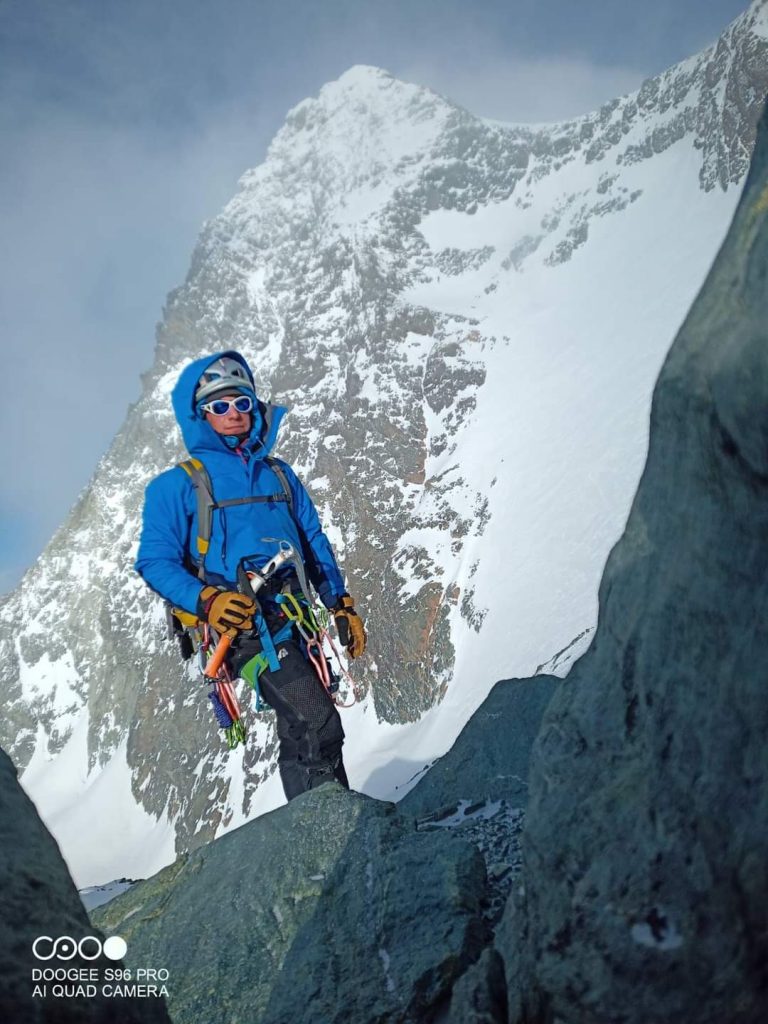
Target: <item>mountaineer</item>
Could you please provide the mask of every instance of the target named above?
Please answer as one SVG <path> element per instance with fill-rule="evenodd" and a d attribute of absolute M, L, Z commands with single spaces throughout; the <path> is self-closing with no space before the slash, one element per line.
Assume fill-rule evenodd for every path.
<path fill-rule="evenodd" d="M 173 406 L 190 459 L 156 476 L 146 487 L 142 531 L 135 567 L 146 583 L 173 608 L 176 627 L 212 629 L 230 645 L 225 663 L 228 676 L 247 678 L 276 713 L 281 781 L 288 799 L 333 778 L 349 788 L 342 755 L 344 733 L 338 711 L 316 665 L 319 659 L 307 654 L 302 609 L 309 616 L 307 577 L 335 619 L 340 639 L 353 659 L 364 652 L 367 638 L 311 499 L 289 464 L 270 456 L 286 409 L 258 399 L 251 370 L 239 352 L 229 351 L 197 359 L 183 370 L 172 393 Z M 280 566 L 267 578 L 259 573 L 267 564 Z M 248 583 L 259 582 L 258 599 Z M 221 725 L 220 710 L 212 698 Z"/>

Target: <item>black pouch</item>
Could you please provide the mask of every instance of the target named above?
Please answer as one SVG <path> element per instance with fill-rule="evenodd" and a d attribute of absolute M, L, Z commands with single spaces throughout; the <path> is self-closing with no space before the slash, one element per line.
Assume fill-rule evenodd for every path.
<path fill-rule="evenodd" d="M 166 610 L 167 638 L 170 640 L 176 640 L 178 644 L 181 657 L 183 661 L 188 661 L 193 655 L 195 650 L 193 642 L 188 630 L 184 626 L 175 613 L 173 607 L 167 602 L 164 610 Z"/>
<path fill-rule="evenodd" d="M 260 636 L 257 630 L 252 630 L 247 632 L 240 632 L 231 644 L 228 660 L 231 672 L 234 677 L 238 676 L 242 667 L 263 649 Z"/>

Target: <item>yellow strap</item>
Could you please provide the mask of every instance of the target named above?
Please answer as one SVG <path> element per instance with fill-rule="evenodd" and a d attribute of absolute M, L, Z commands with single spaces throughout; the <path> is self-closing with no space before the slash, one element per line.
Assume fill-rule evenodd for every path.
<path fill-rule="evenodd" d="M 172 612 L 185 628 L 192 628 L 197 626 L 200 621 L 197 616 L 182 609 L 176 607 L 172 608 Z"/>
<path fill-rule="evenodd" d="M 179 464 L 191 478 L 192 474 L 189 468 L 190 464 L 199 471 L 203 469 L 203 465 L 201 461 L 194 457 L 190 457 L 189 459 L 184 461 Z"/>
<path fill-rule="evenodd" d="M 198 459 L 193 456 L 179 464 L 194 482 L 194 477 L 191 468 L 192 467 L 199 472 L 205 472 L 202 462 Z M 209 550 L 209 541 L 200 536 L 196 537 L 198 553 L 203 559 Z M 198 514 L 201 506 L 198 502 Z"/>

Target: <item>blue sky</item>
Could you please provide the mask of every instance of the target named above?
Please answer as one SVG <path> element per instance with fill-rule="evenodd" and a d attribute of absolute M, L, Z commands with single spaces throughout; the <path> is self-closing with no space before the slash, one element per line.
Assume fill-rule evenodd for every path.
<path fill-rule="evenodd" d="M 511 121 L 557 120 L 583 113 L 709 44 L 748 5 L 746 0 L 645 0 L 644 5 L 618 0 L 376 0 L 129 0 L 0 0 L 0 219 L 0 333 L 6 380 L 19 380 L 26 404 L 15 406 L 7 389 L 0 407 L 0 592 L 11 588 L 38 556 L 95 468 L 140 390 L 140 373 L 152 364 L 155 331 L 167 292 L 183 281 L 201 221 L 217 213 L 234 191 L 241 172 L 259 163 L 289 108 L 356 63 L 375 64 L 404 79 L 430 86 L 480 115 Z"/>

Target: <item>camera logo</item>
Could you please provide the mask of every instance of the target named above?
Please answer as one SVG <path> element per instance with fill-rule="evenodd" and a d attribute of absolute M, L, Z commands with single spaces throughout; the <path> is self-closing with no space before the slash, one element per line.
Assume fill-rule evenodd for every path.
<path fill-rule="evenodd" d="M 120 960 L 124 957 L 127 951 L 127 943 L 121 936 L 111 936 L 102 942 L 98 937 L 91 935 L 86 936 L 76 942 L 71 936 L 61 936 L 55 939 L 44 935 L 36 938 L 32 945 L 32 952 L 36 959 L 46 961 L 54 959 L 63 960 L 71 960 L 78 954 L 82 959 L 90 961 L 98 959 L 102 955 L 113 961 Z"/>

